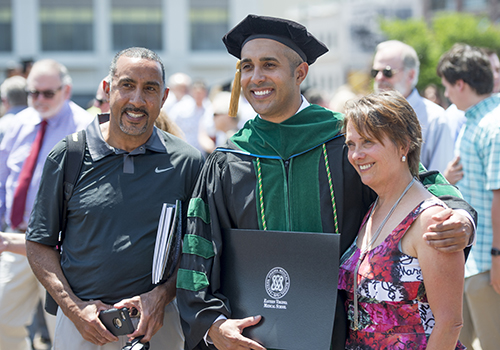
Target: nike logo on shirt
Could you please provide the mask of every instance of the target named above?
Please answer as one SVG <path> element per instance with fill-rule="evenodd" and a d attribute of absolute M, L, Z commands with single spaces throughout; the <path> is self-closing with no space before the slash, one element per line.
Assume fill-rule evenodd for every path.
<path fill-rule="evenodd" d="M 155 172 L 156 173 L 162 173 L 167 171 L 173 169 L 173 165 L 172 167 L 168 167 L 168 168 L 161 169 L 158 167 L 156 167 Z"/>

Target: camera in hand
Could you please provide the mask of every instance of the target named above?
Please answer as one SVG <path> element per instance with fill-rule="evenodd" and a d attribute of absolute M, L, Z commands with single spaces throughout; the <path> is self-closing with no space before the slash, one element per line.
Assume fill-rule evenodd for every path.
<path fill-rule="evenodd" d="M 129 311 L 127 308 L 118 309 L 114 308 L 106 310 L 100 312 L 99 317 L 101 321 L 111 333 L 112 333 L 116 336 L 124 335 L 133 333 L 136 330 L 132 323 Z M 121 350 L 148 350 L 150 346 L 149 342 L 143 343 L 139 341 L 144 337 L 142 336 L 129 340 L 126 344 Z M 132 309 L 132 313 L 137 311 L 136 309 Z"/>
<path fill-rule="evenodd" d="M 111 333 L 116 336 L 124 335 L 133 333 L 135 329 L 134 325 L 132 323 L 129 312 L 128 308 L 115 309 L 117 308 L 113 308 L 107 310 L 101 311 L 99 315 L 100 320 Z"/>

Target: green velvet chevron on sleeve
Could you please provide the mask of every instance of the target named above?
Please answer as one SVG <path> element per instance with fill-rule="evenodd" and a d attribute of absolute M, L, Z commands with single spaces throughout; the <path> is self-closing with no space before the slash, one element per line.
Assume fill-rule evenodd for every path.
<path fill-rule="evenodd" d="M 189 217 L 197 217 L 203 220 L 206 224 L 210 224 L 210 213 L 208 205 L 204 202 L 202 198 L 192 198 L 189 203 L 187 215 Z"/>
<path fill-rule="evenodd" d="M 187 290 L 196 292 L 208 286 L 209 284 L 208 279 L 206 274 L 198 271 L 182 269 L 178 270 L 177 278 L 176 287 Z"/>
<path fill-rule="evenodd" d="M 197 255 L 206 259 L 212 258 L 215 254 L 213 247 L 212 242 L 202 237 L 192 234 L 187 234 L 184 236 L 182 252 L 186 254 L 192 254 Z"/>

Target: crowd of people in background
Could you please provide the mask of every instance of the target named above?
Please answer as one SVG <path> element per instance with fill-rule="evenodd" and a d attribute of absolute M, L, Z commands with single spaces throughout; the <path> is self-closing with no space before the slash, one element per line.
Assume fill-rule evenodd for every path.
<path fill-rule="evenodd" d="M 371 73 L 373 80 L 373 91 L 381 91 L 392 89 L 398 91 L 408 98 L 420 119 L 425 139 L 422 152 L 422 164 L 427 168 L 443 172 L 450 183 L 455 184 L 461 175 L 458 155 L 454 155 L 454 146 L 450 147 L 450 140 L 456 140 L 460 130 L 465 121 L 465 112 L 460 110 L 444 96 L 444 89 L 434 84 L 430 84 L 421 91 L 417 91 L 419 64 L 418 53 L 411 47 L 399 41 L 389 41 L 378 44 Z M 228 118 L 229 91 L 223 91 L 221 85 L 215 85 L 209 88 L 203 80 L 194 80 L 188 75 L 179 71 L 168 78 L 169 95 L 163 107 L 158 125 L 187 141 L 206 155 L 210 154 L 216 147 L 220 146 L 249 120 L 253 118 L 255 113 L 244 97 L 241 97 L 239 112 L 236 117 Z M 33 61 L 20 63 L 6 72 L 7 76 L 2 83 L 0 95 L 2 99 L 0 125 L 0 142 L 10 123 L 18 112 L 27 107 L 26 77 L 30 71 Z M 331 94 L 314 87 L 308 87 L 303 90 L 303 94 L 310 103 L 319 105 L 332 110 L 342 112 L 347 101 L 361 97 L 361 93 L 355 93 L 349 84 L 344 84 Z M 92 115 L 109 112 L 109 105 L 101 84 L 107 77 L 99 82 L 95 97 L 84 107 Z M 494 78 L 493 92 L 500 93 L 500 62 L 496 52 L 484 47 L 484 52 L 488 55 Z"/>
<path fill-rule="evenodd" d="M 45 291 L 33 274 L 27 260 L 24 244 L 16 244 L 17 240 L 24 240 L 24 235 L 18 234 L 26 231 L 29 219 L 38 190 L 41 177 L 41 170 L 50 151 L 64 137 L 87 126 L 92 119 L 92 115 L 71 101 L 72 79 L 66 67 L 53 59 L 44 59 L 34 63 L 26 79 L 15 76 L 6 79 L 2 86 L 5 92 L 2 96 L 14 108 L 23 109 L 6 120 L 3 137 L 0 146 L 0 216 L 2 220 L 2 231 L 6 231 L 2 238 L 2 252 L 0 262 L 0 302 L 1 306 L 0 337 L 0 348 L 30 349 L 27 326 L 32 322 L 33 316 L 39 309 L 40 300 L 44 300 Z M 39 324 L 38 330 L 46 325 L 51 334 L 55 328 L 55 318 L 48 316 L 37 320 Z M 18 96 L 17 100 L 9 99 L 13 96 Z M 20 84 L 11 84 L 16 80 Z"/>
<path fill-rule="evenodd" d="M 469 349 L 477 336 L 484 350 L 493 349 L 497 343 L 498 332 L 493 328 L 497 323 L 483 322 L 486 314 L 493 319 L 500 309 L 500 292 L 500 266 L 495 259 L 500 253 L 500 238 L 493 238 L 491 221 L 497 224 L 490 208 L 500 203 L 496 193 L 500 187 L 497 137 L 490 130 L 499 131 L 500 62 L 497 53 L 486 48 L 475 48 L 467 45 L 455 46 L 442 57 L 436 73 L 442 80 L 444 88 L 431 84 L 421 91 L 417 90 L 420 63 L 416 49 L 400 41 L 392 40 L 380 43 L 375 50 L 370 74 L 373 79 L 373 89 L 377 94 L 397 90 L 401 111 L 411 106 L 420 125 L 422 139 L 419 159 L 425 170 L 441 172 L 451 184 L 457 184 L 467 200 L 477 210 L 482 221 L 475 232 L 481 252 L 473 251 L 468 259 L 464 299 L 467 312 L 466 327 L 459 338 Z M 41 305 L 45 291 L 35 277 L 27 261 L 24 240 L 17 234 L 26 232 L 42 175 L 42 167 L 35 167 L 39 162 L 43 163 L 55 145 L 67 135 L 86 128 L 98 114 L 113 114 L 109 91 L 111 76 L 104 77 L 97 85 L 95 97 L 84 109 L 71 101 L 72 80 L 65 65 L 50 59 L 11 66 L 0 88 L 1 105 L 0 132 L 0 307 L 0 349 L 28 350 L 35 346 L 39 349 L 50 343 L 55 327 L 55 319 L 43 311 Z M 203 81 L 179 71 L 164 81 L 170 90 L 157 112 L 156 127 L 185 141 L 207 157 L 223 145 L 257 114 L 245 96 L 239 97 L 239 109 L 236 117 L 229 116 L 231 92 L 223 90 L 221 86 L 209 86 Z M 347 85 L 343 85 L 332 97 L 313 86 L 301 91 L 307 102 L 344 113 L 347 101 L 363 98 Z M 485 88 L 466 72 L 459 72 L 451 66 L 461 59 L 471 69 L 491 75 L 490 84 Z M 478 297 L 473 290 L 479 275 L 484 291 Z M 406 182 L 418 174 L 418 169 L 410 173 L 406 167 L 402 176 Z M 19 184 L 24 177 L 27 182 L 24 194 L 19 194 Z M 36 153 L 31 170 L 25 170 L 27 162 Z M 468 136 L 481 131 L 481 137 L 471 140 Z M 454 335 L 457 331 L 446 341 L 454 346 L 456 342 Z M 416 245 L 415 251 L 427 252 L 426 247 Z M 477 167 L 483 167 L 487 180 L 477 171 Z M 442 202 L 435 200 L 429 206 L 445 206 Z M 350 134 L 359 137 L 360 130 L 350 129 Z M 461 253 L 452 257 L 457 261 L 463 261 Z M 488 125 L 478 121 L 488 115 Z M 347 103 L 347 112 L 353 113 L 353 106 Z M 424 198 L 419 191 L 415 188 L 415 197 Z M 489 271 L 495 284 L 489 286 Z M 34 345 L 27 340 L 36 341 L 36 337 L 43 339 Z M 482 201 L 474 202 L 475 195 L 481 196 Z M 477 161 L 486 154 L 486 162 Z M 438 254 L 432 247 L 431 252 L 421 254 Z M 490 252 L 492 239 L 496 244 Z M 344 281 L 346 291 L 351 287 Z M 23 283 L 17 283 L 21 275 Z M 430 295 L 440 294 L 433 290 Z"/>
<path fill-rule="evenodd" d="M 393 89 L 403 94 L 416 112 L 422 127 L 424 138 L 421 155 L 422 164 L 428 169 L 441 171 L 450 183 L 456 184 L 462 175 L 459 156 L 455 151 L 454 143 L 465 121 L 465 112 L 458 109 L 444 94 L 444 88 L 431 83 L 421 91 L 416 90 L 420 64 L 417 52 L 410 46 L 396 40 L 380 43 L 374 54 L 373 68 L 370 73 L 373 79 L 373 91 L 382 91 Z M 169 76 L 168 83 L 170 93 L 162 109 L 161 117 L 158 123 L 162 125 L 170 125 L 170 129 L 165 129 L 182 138 L 202 152 L 205 156 L 211 153 L 216 147 L 220 146 L 249 120 L 254 117 L 255 113 L 244 97 L 240 97 L 240 107 L 237 117 L 228 117 L 230 94 L 219 85 L 215 85 L 209 88 L 203 80 L 193 81 L 189 75 L 179 72 Z M 348 83 L 338 88 L 332 95 L 315 87 L 308 87 L 303 90 L 304 97 L 310 102 L 332 110 L 342 112 L 347 101 L 361 97 L 361 93 L 355 93 Z M 500 93 L 500 62 L 496 52 L 487 48 L 482 48 L 489 58 L 494 80 L 493 93 Z M 101 81 L 95 97 L 90 103 L 94 104 L 86 110 L 94 115 L 107 112 L 109 107 L 103 94 Z M 5 118 L 0 119 L 0 141 L 7 121 L 24 105 L 16 103 L 13 107 L 4 101 Z M 15 78 L 18 85 L 21 78 Z"/>
<path fill-rule="evenodd" d="M 424 132 L 429 134 L 423 147 L 429 150 L 422 160 L 423 166 L 443 172 L 451 183 L 457 183 L 457 166 L 459 162 L 458 156 L 451 156 L 455 148 L 441 145 L 449 145 L 449 133 L 455 141 L 465 120 L 465 112 L 458 110 L 450 100 L 444 96 L 444 88 L 431 83 L 421 91 L 417 91 L 419 63 L 418 54 L 412 47 L 397 41 L 390 41 L 379 44 L 376 50 L 373 67 L 386 65 L 379 75 L 374 67 L 370 73 L 373 79 L 373 91 L 395 89 L 407 97 L 419 116 Z M 179 72 L 171 75 L 168 80 L 169 95 L 162 109 L 162 117 L 166 122 L 159 121 L 160 125 L 169 125 L 175 135 L 181 137 L 207 155 L 219 146 L 248 120 L 253 118 L 255 114 L 248 102 L 242 96 L 238 116 L 234 119 L 224 118 L 229 107 L 222 102 L 228 91 L 223 91 L 221 85 L 207 86 L 203 80 L 195 80 L 185 73 Z M 6 71 L 0 94 L 2 101 L 0 108 L 0 141 L 8 128 L 8 124 L 18 112 L 27 107 L 26 79 L 34 62 L 30 59 L 16 64 L 12 62 Z M 309 102 L 343 113 L 345 104 L 348 100 L 362 97 L 347 83 L 340 87 L 332 94 L 314 87 L 308 87 L 303 90 L 303 94 Z M 100 81 L 94 98 L 84 107 L 92 115 L 109 112 L 109 103 L 106 98 Z M 500 93 L 500 62 L 496 52 L 488 48 L 482 48 L 489 58 L 494 78 L 493 92 Z M 390 71 L 393 66 L 401 67 L 400 75 L 394 68 L 394 79 Z M 385 49 L 387 58 L 380 58 Z M 218 105 L 215 114 L 213 106 Z"/>

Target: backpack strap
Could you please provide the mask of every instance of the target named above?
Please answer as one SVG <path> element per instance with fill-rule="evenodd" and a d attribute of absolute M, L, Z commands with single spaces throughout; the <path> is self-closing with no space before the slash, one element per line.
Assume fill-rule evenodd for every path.
<path fill-rule="evenodd" d="M 63 182 L 64 197 L 62 217 L 61 236 L 59 242 L 59 249 L 61 245 L 65 234 L 67 213 L 68 203 L 71 197 L 79 175 L 80 173 L 85 153 L 86 143 L 86 135 L 85 130 L 80 130 L 79 132 L 66 136 L 67 155 L 64 170 L 64 184 Z"/>
<path fill-rule="evenodd" d="M 64 195 L 61 228 L 57 248 L 60 252 L 61 250 L 62 243 L 64 239 L 66 227 L 68 203 L 71 197 L 79 175 L 80 173 L 84 157 L 86 145 L 86 138 L 85 129 L 65 137 L 66 141 L 67 152 L 63 178 L 64 179 L 63 186 Z M 57 313 L 58 305 L 49 293 L 46 290 L 46 295 L 44 309 L 50 314 L 55 316 Z"/>

